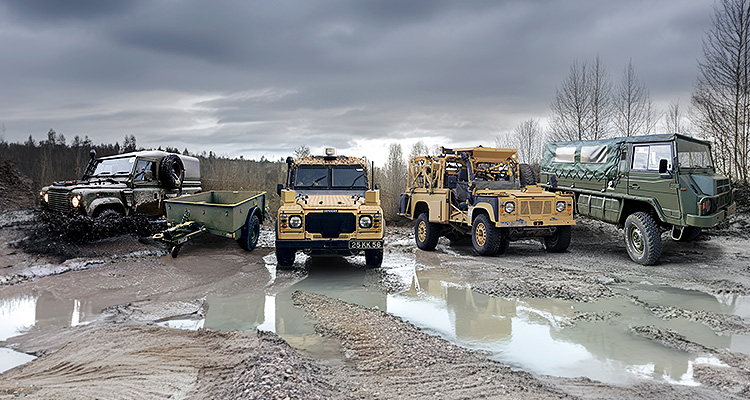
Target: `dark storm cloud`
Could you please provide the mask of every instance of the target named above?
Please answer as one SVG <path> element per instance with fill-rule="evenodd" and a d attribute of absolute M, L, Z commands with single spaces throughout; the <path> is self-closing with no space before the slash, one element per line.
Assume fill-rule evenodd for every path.
<path fill-rule="evenodd" d="M 589 60 L 600 54 L 616 84 L 630 58 L 657 103 L 681 98 L 684 105 L 693 83 L 702 34 L 710 22 L 711 5 L 702 0 L 684 1 L 677 7 L 669 1 L 431 1 L 281 1 L 267 2 L 221 1 L 35 1 L 9 1 L 0 4 L 0 47 L 10 49 L 0 67 L 0 76 L 12 77 L 0 99 L 0 119 L 6 127 L 6 140 L 23 140 L 30 134 L 41 136 L 51 127 L 68 135 L 89 135 L 96 141 L 115 141 L 132 132 L 143 146 L 168 146 L 250 157 L 285 155 L 303 143 L 315 148 L 334 143 L 343 148 L 385 147 L 395 139 L 438 141 L 466 144 L 491 144 L 494 136 L 531 117 L 546 118 L 553 95 L 574 60 Z"/>
<path fill-rule="evenodd" d="M 78 19 L 83 20 L 111 15 L 121 15 L 122 13 L 137 7 L 139 2 L 135 0 L 66 0 L 62 1 L 58 0 L 7 0 L 3 2 L 7 9 L 21 18 L 27 18 L 34 21 L 39 21 L 54 22 L 67 19 Z"/>

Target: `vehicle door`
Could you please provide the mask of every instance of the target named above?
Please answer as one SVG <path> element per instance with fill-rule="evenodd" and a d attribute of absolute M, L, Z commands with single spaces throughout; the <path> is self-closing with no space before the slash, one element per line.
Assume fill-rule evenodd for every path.
<path fill-rule="evenodd" d="M 152 216 L 162 214 L 161 205 L 161 190 L 156 179 L 156 162 L 138 158 L 133 176 L 134 208 L 134 212 Z"/>
<path fill-rule="evenodd" d="M 630 161 L 630 170 L 628 176 L 628 194 L 636 196 L 654 199 L 659 206 L 670 223 L 679 223 L 681 214 L 678 193 L 678 187 L 674 165 L 674 147 L 672 142 L 633 144 Z M 661 160 L 666 160 L 666 171 L 659 172 Z"/>

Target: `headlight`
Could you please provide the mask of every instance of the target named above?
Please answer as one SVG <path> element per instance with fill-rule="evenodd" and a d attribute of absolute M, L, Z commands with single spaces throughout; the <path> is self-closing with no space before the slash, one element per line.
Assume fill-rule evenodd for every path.
<path fill-rule="evenodd" d="M 292 228 L 297 229 L 295 228 L 300 228 L 302 224 L 302 219 L 299 215 L 294 215 L 289 218 L 289 226 Z"/>
<path fill-rule="evenodd" d="M 45 203 L 49 203 L 49 197 L 48 192 L 44 191 L 41 191 L 40 194 L 41 200 Z"/>
<path fill-rule="evenodd" d="M 508 202 L 504 204 L 504 209 L 506 213 L 512 213 L 515 209 L 515 204 L 512 202 Z"/>
<path fill-rule="evenodd" d="M 71 197 L 70 202 L 73 208 L 78 208 L 81 204 L 81 196 L 80 194 L 76 194 Z"/>
<path fill-rule="evenodd" d="M 711 209 L 711 199 L 709 198 L 705 198 L 701 200 L 700 204 L 700 208 L 702 212 L 703 215 L 710 213 Z"/>
<path fill-rule="evenodd" d="M 372 217 L 368 215 L 365 215 L 360 217 L 359 222 L 359 226 L 362 228 L 369 228 L 373 225 L 373 221 Z"/>
<path fill-rule="evenodd" d="M 566 207 L 566 203 L 563 201 L 558 201 L 556 204 L 556 208 L 557 212 L 561 212 L 565 211 Z"/>

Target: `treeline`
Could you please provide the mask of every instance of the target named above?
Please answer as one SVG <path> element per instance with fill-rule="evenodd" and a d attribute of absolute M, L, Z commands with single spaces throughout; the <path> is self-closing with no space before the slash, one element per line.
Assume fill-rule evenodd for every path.
<path fill-rule="evenodd" d="M 36 141 L 31 135 L 24 143 L 10 143 L 0 140 L 0 160 L 10 160 L 20 172 L 31 180 L 34 192 L 44 186 L 56 181 L 80 179 L 86 166 L 90 159 L 90 151 L 95 149 L 97 158 L 145 149 L 137 146 L 135 135 L 126 135 L 122 145 L 117 142 L 113 144 L 95 144 L 87 137 L 81 138 L 77 136 L 69 143 L 64 136 L 50 129 L 45 140 Z M 284 181 L 286 176 L 286 163 L 281 161 L 233 159 L 216 156 L 213 152 L 194 154 L 185 149 L 181 152 L 178 148 L 168 147 L 157 149 L 200 158 L 202 187 L 205 190 L 260 190 L 268 192 L 267 205 L 274 211 L 278 204 L 278 196 L 276 192 L 276 184 Z"/>

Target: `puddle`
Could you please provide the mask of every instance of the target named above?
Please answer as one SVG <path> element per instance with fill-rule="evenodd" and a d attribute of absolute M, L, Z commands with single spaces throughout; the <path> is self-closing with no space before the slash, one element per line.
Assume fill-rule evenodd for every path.
<path fill-rule="evenodd" d="M 586 377 L 608 383 L 620 384 L 639 379 L 660 379 L 674 384 L 697 385 L 693 378 L 693 367 L 697 364 L 721 364 L 718 360 L 674 350 L 630 333 L 630 326 L 653 325 L 670 328 L 684 334 L 688 339 L 709 346 L 750 354 L 750 338 L 740 335 L 719 336 L 702 323 L 678 319 L 665 321 L 652 314 L 649 310 L 625 297 L 606 299 L 593 303 L 580 303 L 551 299 L 506 299 L 490 297 L 473 291 L 437 269 L 424 269 L 416 264 L 413 256 L 396 256 L 387 260 L 389 287 L 400 287 L 397 294 L 386 294 L 377 289 L 378 271 L 367 270 L 357 258 L 317 258 L 296 260 L 306 264 L 309 275 L 298 282 L 272 274 L 274 278 L 264 293 L 255 292 L 229 297 L 209 297 L 205 320 L 200 322 L 204 328 L 240 330 L 266 330 L 275 332 L 296 348 L 324 357 L 338 356 L 340 350 L 337 344 L 316 334 L 312 323 L 305 318 L 303 311 L 292 304 L 291 294 L 298 290 L 317 293 L 368 307 L 376 307 L 411 322 L 429 333 L 439 335 L 464 347 L 488 352 L 491 358 L 534 373 L 565 377 Z M 738 296 L 714 297 L 701 292 L 664 287 L 642 285 L 622 292 L 653 305 L 681 307 L 687 309 L 750 316 L 750 298 Z M 571 322 L 579 313 L 597 313 L 616 317 Z M 272 271 L 275 267 L 270 257 L 266 262 Z"/>
<path fill-rule="evenodd" d="M 750 297 L 732 295 L 712 296 L 702 292 L 659 286 L 642 285 L 614 288 L 624 296 L 590 303 L 580 303 L 551 299 L 507 299 L 491 297 L 475 292 L 441 269 L 426 269 L 413 254 L 392 254 L 387 257 L 383 269 L 387 274 L 365 268 L 363 258 L 309 258 L 299 255 L 296 263 L 304 263 L 309 273 L 305 279 L 290 273 L 276 274 L 273 254 L 264 258 L 272 277 L 264 291 L 253 291 L 230 297 L 207 296 L 208 308 L 203 319 L 177 319 L 165 321 L 158 325 L 181 329 L 264 330 L 277 333 L 291 345 L 320 357 L 341 358 L 338 342 L 316 335 L 313 323 L 305 318 L 303 311 L 293 305 L 291 294 L 298 290 L 317 293 L 388 312 L 412 323 L 432 334 L 438 335 L 467 348 L 486 351 L 492 359 L 535 373 L 566 377 L 586 377 L 608 383 L 627 383 L 637 379 L 657 379 L 677 384 L 694 385 L 693 369 L 696 364 L 721 364 L 718 360 L 671 349 L 631 333 L 631 326 L 653 325 L 672 329 L 701 345 L 750 354 L 750 335 L 717 335 L 704 324 L 680 318 L 663 321 L 638 301 L 654 306 L 677 307 L 688 310 L 701 310 L 750 318 Z M 0 299 L 0 341 L 33 329 L 58 328 L 86 323 L 92 320 L 104 306 L 112 304 L 115 300 L 89 300 L 59 299 L 47 291 L 29 296 Z M 0 371 L 25 363 L 34 357 L 0 347 Z M 579 319 L 581 313 L 588 313 L 606 318 Z M 380 278 L 393 294 L 387 294 L 379 289 Z"/>
<path fill-rule="evenodd" d="M 99 309 L 94 307 L 88 302 L 83 304 L 78 300 L 63 300 L 55 297 L 49 293 L 45 292 L 37 296 L 30 295 L 0 299 L 0 341 L 22 334 L 32 329 L 59 328 L 87 323 L 87 319 L 97 314 Z M 6 348 L 0 347 L 0 373 L 34 359 L 35 357 Z"/>

